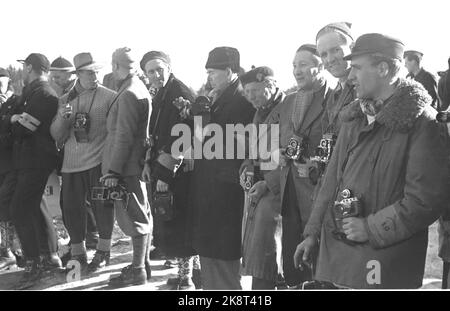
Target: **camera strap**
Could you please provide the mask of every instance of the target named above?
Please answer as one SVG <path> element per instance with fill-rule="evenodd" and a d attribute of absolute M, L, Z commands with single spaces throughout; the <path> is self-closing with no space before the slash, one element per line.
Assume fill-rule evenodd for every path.
<path fill-rule="evenodd" d="M 87 110 L 87 114 L 89 114 L 92 108 L 94 101 L 96 97 L 98 87 L 97 89 L 96 87 L 93 95 L 94 96 L 92 96 L 88 111 Z M 80 107 L 80 98 L 81 94 L 77 96 L 77 112 L 80 112 L 82 111 L 79 111 Z"/>
<path fill-rule="evenodd" d="M 121 82 L 123 83 L 120 83 L 120 92 L 118 92 L 112 101 L 108 108 L 106 115 L 107 118 L 113 106 L 117 101 L 121 94 L 127 90 L 129 85 L 125 83 L 133 77 L 132 75 L 128 75 L 130 76 L 128 77 Z"/>

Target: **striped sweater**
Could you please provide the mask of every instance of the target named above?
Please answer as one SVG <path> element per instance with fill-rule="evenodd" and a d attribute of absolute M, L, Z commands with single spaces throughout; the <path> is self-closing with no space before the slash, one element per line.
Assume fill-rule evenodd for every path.
<path fill-rule="evenodd" d="M 95 90 L 82 90 L 78 81 L 75 87 L 79 92 L 77 97 L 68 101 L 69 94 L 64 95 L 58 103 L 61 110 L 68 104 L 72 106 L 72 116 L 68 119 L 64 119 L 58 112 L 51 126 L 51 133 L 53 137 L 59 145 L 64 144 L 64 158 L 61 172 L 66 173 L 71 173 L 84 171 L 92 168 L 100 164 L 102 159 L 102 154 L 106 139 L 107 134 L 106 125 L 106 118 L 107 112 L 117 93 L 100 85 Z M 77 142 L 73 129 L 74 115 L 78 112 L 88 112 L 90 120 L 90 128 L 88 136 L 88 142 L 84 143 Z"/>

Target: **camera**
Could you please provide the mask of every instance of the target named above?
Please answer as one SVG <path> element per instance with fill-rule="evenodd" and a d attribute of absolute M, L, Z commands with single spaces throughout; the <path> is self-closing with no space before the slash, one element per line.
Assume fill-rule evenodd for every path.
<path fill-rule="evenodd" d="M 90 118 L 88 114 L 88 113 L 81 112 L 77 112 L 75 115 L 73 126 L 74 130 L 74 134 L 77 142 L 80 143 L 87 143 L 89 140 L 88 133 L 89 135 L 90 125 Z"/>
<path fill-rule="evenodd" d="M 193 116 L 205 113 L 209 113 L 210 109 L 210 106 L 211 102 L 209 98 L 205 96 L 199 96 L 195 99 L 194 103 L 191 103 L 187 108 L 188 112 L 187 113 L 192 116 Z"/>
<path fill-rule="evenodd" d="M 101 186 L 92 188 L 91 197 L 92 200 L 101 201 L 111 200 L 118 201 L 124 201 L 128 198 L 128 193 L 124 185 L 118 184 L 117 186 L 113 187 L 105 187 Z"/>
<path fill-rule="evenodd" d="M 244 174 L 244 180 L 243 187 L 244 191 L 248 192 L 252 187 L 254 184 L 254 172 L 250 171 L 246 171 Z"/>
<path fill-rule="evenodd" d="M 327 133 L 325 134 L 324 134 L 318 146 L 315 151 L 315 156 L 310 159 L 318 164 L 319 176 L 321 176 L 325 170 L 326 166 L 328 163 L 331 157 L 336 141 L 336 135 L 332 133 Z"/>
<path fill-rule="evenodd" d="M 301 163 L 306 163 L 305 156 L 306 151 L 308 147 L 308 145 L 305 137 L 295 135 L 289 139 L 288 144 L 288 145 L 285 150 L 285 154 L 289 159 L 300 162 Z"/>
<path fill-rule="evenodd" d="M 343 219 L 351 217 L 360 217 L 362 214 L 362 204 L 360 199 L 354 196 L 353 196 L 352 192 L 348 189 L 344 189 L 340 194 L 342 200 L 334 202 L 333 211 L 333 217 L 335 222 L 336 228 L 336 234 L 342 239 L 347 239 L 343 229 Z"/>
<path fill-rule="evenodd" d="M 441 123 L 450 123 L 450 111 L 440 111 L 442 112 L 438 112 L 436 116 L 436 120 Z"/>
<path fill-rule="evenodd" d="M 328 133 L 323 135 L 322 139 L 320 141 L 319 145 L 316 149 L 314 160 L 325 163 L 326 164 L 328 163 L 331 157 L 336 141 L 336 135 L 331 133 Z"/>

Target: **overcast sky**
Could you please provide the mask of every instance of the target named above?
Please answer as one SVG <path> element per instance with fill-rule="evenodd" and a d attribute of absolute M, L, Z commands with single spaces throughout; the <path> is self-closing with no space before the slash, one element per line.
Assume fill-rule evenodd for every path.
<path fill-rule="evenodd" d="M 205 64 L 209 51 L 215 47 L 226 45 L 238 48 L 241 54 L 241 66 L 247 70 L 253 65 L 266 65 L 272 67 L 282 88 L 287 88 L 295 84 L 292 74 L 292 61 L 296 48 L 305 43 L 314 43 L 316 32 L 328 22 L 347 21 L 352 23 L 355 36 L 370 32 L 379 32 L 395 36 L 403 40 L 407 48 L 419 50 L 425 54 L 423 62 L 424 66 L 434 73 L 447 68 L 447 60 L 450 55 L 450 41 L 448 32 L 450 24 L 449 2 L 442 0 L 394 0 L 348 1 L 326 0 L 314 1 L 296 0 L 184 0 L 111 0 L 107 1 L 99 0 L 7 0 L 2 2 L 2 20 L 4 32 L 2 48 L 0 54 L 0 66 L 19 65 L 14 60 L 25 57 L 32 52 L 44 53 L 51 61 L 60 55 L 72 61 L 73 56 L 79 52 L 90 51 L 106 65 L 102 74 L 110 72 L 110 56 L 117 47 L 128 46 L 141 55 L 150 50 L 163 50 L 172 57 L 174 73 L 187 84 L 197 90 L 206 79 Z"/>

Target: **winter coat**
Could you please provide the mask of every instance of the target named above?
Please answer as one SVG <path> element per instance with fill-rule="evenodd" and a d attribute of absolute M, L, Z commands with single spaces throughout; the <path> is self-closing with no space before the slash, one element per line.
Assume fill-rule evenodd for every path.
<path fill-rule="evenodd" d="M 193 242 L 194 248 L 200 256 L 224 260 L 238 260 L 241 256 L 241 227 L 244 199 L 244 194 L 239 182 L 239 169 L 243 159 L 236 158 L 232 159 L 220 158 L 205 159 L 204 154 L 202 159 L 195 159 L 192 183 L 193 189 L 192 218 Z M 217 124 L 223 132 L 223 149 L 225 155 L 227 149 L 226 125 L 247 124 L 251 123 L 255 110 L 249 102 L 245 99 L 240 81 L 236 79 L 233 83 L 229 85 L 213 104 L 211 111 L 211 123 Z M 210 137 L 206 137 L 202 145 L 208 144 Z M 222 146 L 215 146 L 220 149 Z"/>
<path fill-rule="evenodd" d="M 406 77 L 409 77 L 413 79 L 423 85 L 423 86 L 431 97 L 432 99 L 431 106 L 437 110 L 442 111 L 438 96 L 437 84 L 437 80 L 435 76 L 429 72 L 422 68 L 416 76 L 410 74 Z"/>
<path fill-rule="evenodd" d="M 34 124 L 39 124 L 34 131 L 34 126 L 25 125 L 27 123 L 15 122 L 12 126 L 12 131 L 14 139 L 13 152 L 13 160 L 15 169 L 20 169 L 43 168 L 51 170 L 55 168 L 57 151 L 55 142 L 50 134 L 50 126 L 58 108 L 58 97 L 47 81 L 42 79 L 36 79 L 25 87 L 19 100 L 21 109 L 18 113 L 24 113 L 32 119 Z"/>
<path fill-rule="evenodd" d="M 339 132 L 342 123 L 339 117 L 341 110 L 354 100 L 356 96 L 353 85 L 348 81 L 346 81 L 343 89 L 337 88 L 331 91 L 327 99 L 325 111 L 323 115 L 322 122 L 322 133 L 332 133 L 337 136 Z"/>
<path fill-rule="evenodd" d="M 4 103 L 0 107 L 0 174 L 3 174 L 12 170 L 13 169 L 12 148 L 13 142 L 11 130 L 11 124 L 10 120 L 12 115 L 16 114 L 19 107 L 17 106 L 19 97 L 15 95 L 13 95 Z"/>
<path fill-rule="evenodd" d="M 123 176 L 141 176 L 143 168 L 146 146 L 146 142 L 148 130 L 149 111 L 151 101 L 150 96 L 145 86 L 136 75 L 131 75 L 121 82 L 118 92 L 107 113 L 107 119 L 106 123 L 107 135 L 102 158 L 102 170 L 103 174 L 111 171 Z"/>
<path fill-rule="evenodd" d="M 326 172 L 322 186 L 315 201 L 311 217 L 304 231 L 304 236 L 321 237 L 320 248 L 315 279 L 326 281 L 353 288 L 417 288 L 421 286 L 424 272 L 428 238 L 428 226 L 438 218 L 444 208 L 444 203 L 448 196 L 447 182 L 448 170 L 447 166 L 446 129 L 435 121 L 436 112 L 430 105 L 431 99 L 422 86 L 414 81 L 401 79 L 396 86 L 395 92 L 386 102 L 373 123 L 369 125 L 358 100 L 350 104 L 343 112 L 343 123 L 336 146 Z M 363 202 L 361 214 L 369 237 L 368 242 L 351 245 L 335 237 L 332 232 L 336 229 L 330 212 L 338 195 L 343 189 L 348 189 Z"/>
<path fill-rule="evenodd" d="M 441 77 L 439 80 L 438 85 L 438 94 L 440 99 L 441 105 L 440 109 L 443 111 L 447 110 L 450 105 L 450 73 L 449 75 L 450 70 L 447 70 Z"/>
<path fill-rule="evenodd" d="M 171 157 L 171 150 L 172 144 L 179 136 L 171 135 L 172 128 L 177 124 L 182 123 L 179 111 L 173 104 L 174 99 L 181 97 L 192 102 L 194 101 L 194 94 L 184 83 L 171 74 L 167 83 L 155 96 L 152 103 L 153 108 L 151 116 L 149 129 L 154 139 L 156 154 L 164 154 L 170 161 L 165 161 L 165 165 L 152 166 L 152 175 L 155 181 L 154 188 L 156 185 L 156 181 L 160 180 L 169 184 L 169 189 L 173 194 L 173 217 L 170 219 L 162 219 L 161 221 L 155 213 L 155 222 L 162 223 L 161 228 L 162 234 L 159 235 L 159 245 L 167 256 L 184 257 L 190 256 L 195 253 L 192 247 L 191 239 L 188 233 L 188 219 L 189 189 L 191 181 L 191 172 L 184 172 L 181 168 L 177 173 L 176 178 L 172 178 L 174 165 L 177 161 Z"/>
<path fill-rule="evenodd" d="M 242 275 L 250 275 L 262 279 L 276 281 L 281 264 L 281 209 L 280 194 L 275 194 L 268 190 L 260 199 L 256 205 L 249 204 L 248 193 L 245 194 L 245 201 L 243 223 L 243 234 Z M 270 150 L 271 134 L 271 124 L 279 124 L 280 112 L 282 106 L 284 102 L 285 96 L 282 92 L 278 92 L 275 97 L 274 104 L 271 111 L 261 119 L 257 116 L 260 115 L 260 111 L 256 112 L 253 123 L 258 126 L 261 124 L 267 124 L 268 126 L 265 133 L 259 132 L 260 140 L 267 139 L 268 150 Z M 264 176 L 268 171 L 261 167 L 260 173 Z M 258 163 L 254 163 L 260 167 Z"/>
<path fill-rule="evenodd" d="M 276 194 L 280 193 L 280 202 L 283 203 L 285 192 L 287 186 L 288 176 L 291 175 L 295 185 L 299 211 L 302 220 L 301 229 L 305 226 L 310 214 L 312 205 L 313 191 L 315 186 L 308 177 L 300 177 L 294 163 L 290 160 L 287 165 L 279 169 L 274 170 L 264 176 L 270 190 Z M 330 91 L 330 89 L 326 84 L 314 93 L 313 100 L 309 108 L 305 113 L 305 117 L 299 129 L 299 133 L 307 137 L 308 146 L 305 155 L 308 159 L 315 155 L 315 151 L 322 137 L 322 116 L 325 110 L 326 101 Z M 289 140 L 294 134 L 293 124 L 291 121 L 296 93 L 287 96 L 283 105 L 280 111 L 280 148 L 285 149 Z M 313 163 L 308 160 L 307 165 L 313 168 Z"/>

